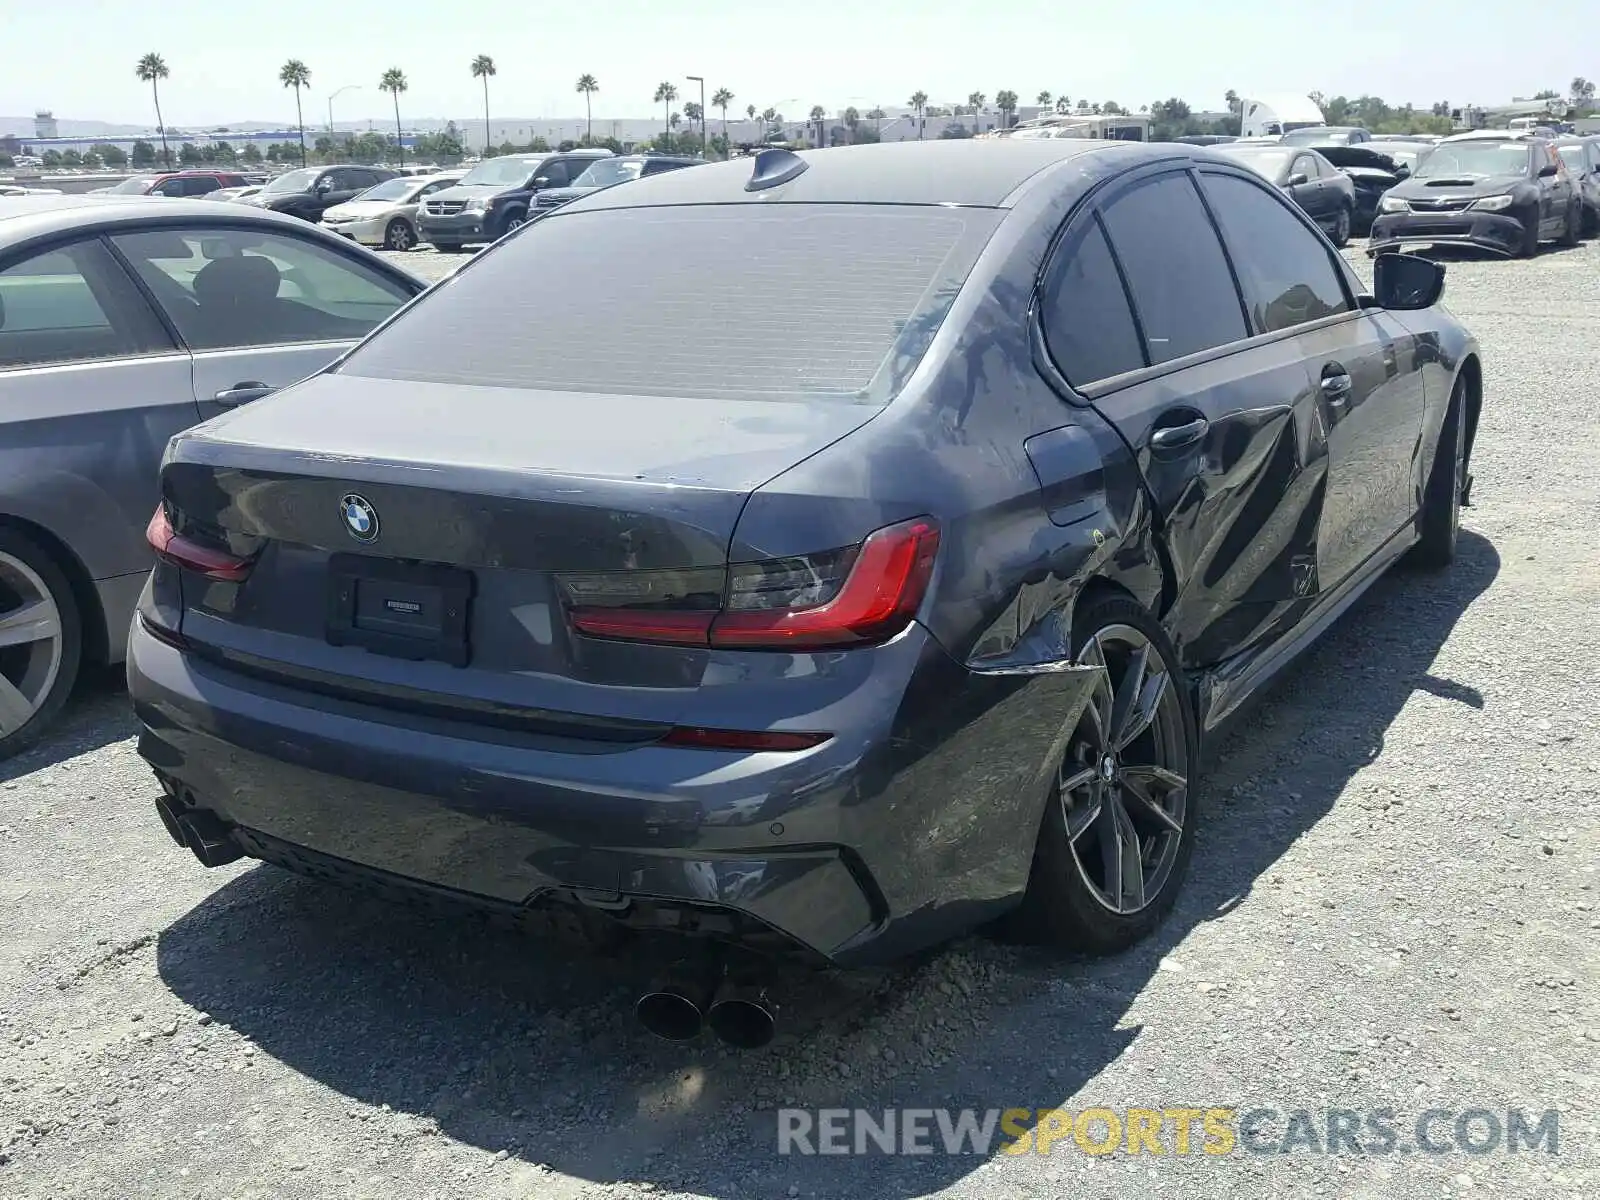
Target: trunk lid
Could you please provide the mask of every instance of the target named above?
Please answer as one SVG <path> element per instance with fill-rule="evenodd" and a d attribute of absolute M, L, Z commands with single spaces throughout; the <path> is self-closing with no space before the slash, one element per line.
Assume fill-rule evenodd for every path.
<path fill-rule="evenodd" d="M 878 410 L 864 406 L 557 393 L 323 374 L 174 438 L 162 471 L 163 494 L 183 522 L 257 558 L 249 577 L 238 585 L 184 578 L 183 637 L 234 666 L 349 698 L 485 713 L 536 710 L 611 719 L 671 722 L 699 681 L 710 652 L 696 648 L 603 642 L 575 637 L 566 624 L 561 576 L 722 568 L 744 502 L 758 486 L 865 423 Z M 464 622 L 460 646 L 444 654 L 452 619 Z"/>

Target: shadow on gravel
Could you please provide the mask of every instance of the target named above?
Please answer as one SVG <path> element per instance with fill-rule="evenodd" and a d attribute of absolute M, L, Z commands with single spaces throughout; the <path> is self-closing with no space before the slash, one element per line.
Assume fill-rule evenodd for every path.
<path fill-rule="evenodd" d="M 0 762 L 0 784 L 137 735 L 137 725 L 127 696 L 124 669 L 119 665 L 114 667 L 86 667 L 62 716 L 41 742 L 23 754 Z"/>
<path fill-rule="evenodd" d="M 1495 580 L 1500 560 L 1487 540 L 1463 530 L 1455 569 L 1440 578 L 1401 572 L 1377 584 L 1222 747 L 1207 780 L 1207 810 L 1187 887 L 1172 915 L 1152 939 L 1117 959 L 1066 962 L 973 939 L 874 986 L 809 978 L 785 990 L 784 1037 L 762 1052 L 737 1056 L 706 1042 L 680 1047 L 656 1042 L 634 1026 L 630 1004 L 650 974 L 640 956 L 608 957 L 472 922 L 425 917 L 262 867 L 237 877 L 161 934 L 158 957 L 160 975 L 178 997 L 253 1040 L 260 1051 L 355 1102 L 349 1119 L 374 1121 L 373 1143 L 437 1130 L 468 1143 L 597 1182 L 638 1181 L 720 1197 L 779 1194 L 791 1184 L 808 1194 L 910 1197 L 946 1186 L 984 1166 L 979 1156 L 778 1156 L 774 1110 L 782 1106 L 1064 1108 L 1141 1035 L 1118 1024 L 1168 955 L 1200 924 L 1225 917 L 1378 756 L 1393 718 L 1420 692 L 1437 701 L 1482 705 L 1477 692 L 1434 673 L 1434 660 L 1465 608 Z M 1150 1104 L 1173 1103 L 1153 1075 Z"/>

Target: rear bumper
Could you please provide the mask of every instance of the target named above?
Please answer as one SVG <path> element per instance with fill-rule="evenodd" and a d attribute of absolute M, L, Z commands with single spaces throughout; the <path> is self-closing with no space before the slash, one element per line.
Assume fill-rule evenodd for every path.
<path fill-rule="evenodd" d="M 882 963 L 964 932 L 1014 905 L 1025 888 L 1038 827 L 1062 744 L 1093 683 L 1093 672 L 1078 668 L 1024 675 L 975 673 L 952 661 L 918 625 L 879 650 L 862 685 L 816 709 L 812 727 L 836 731 L 833 740 L 802 754 L 748 754 L 648 746 L 597 753 L 567 753 L 398 727 L 384 718 L 239 675 L 157 640 L 136 621 L 129 643 L 128 684 L 141 723 L 140 752 L 187 805 L 217 814 L 247 853 L 310 874 L 364 877 L 507 910 L 580 906 L 634 927 L 713 935 L 851 967 Z"/>
<path fill-rule="evenodd" d="M 1465 211 L 1450 213 L 1401 213 L 1379 215 L 1373 223 L 1369 248 L 1375 250 L 1406 244 L 1467 244 L 1509 255 L 1519 253 L 1525 227 L 1519 218 L 1505 213 L 1486 213 Z"/>

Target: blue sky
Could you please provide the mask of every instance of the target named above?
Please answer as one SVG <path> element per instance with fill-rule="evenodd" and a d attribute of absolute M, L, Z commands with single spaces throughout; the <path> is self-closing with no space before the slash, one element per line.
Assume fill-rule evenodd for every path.
<path fill-rule="evenodd" d="M 150 120 L 149 91 L 134 78 L 133 63 L 146 50 L 161 52 L 173 74 L 162 90 L 165 116 L 176 125 L 293 118 L 293 97 L 276 84 L 277 68 L 289 57 L 301 58 L 313 71 L 306 120 L 325 120 L 328 92 L 347 84 L 362 85 L 337 99 L 339 120 L 386 116 L 391 110 L 375 85 L 385 67 L 400 66 L 410 78 L 401 113 L 421 117 L 471 115 L 482 103 L 467 66 L 478 52 L 496 58 L 491 107 L 503 116 L 573 116 L 583 111 L 572 85 L 582 71 L 597 75 L 596 118 L 650 117 L 655 84 L 695 73 L 736 93 L 736 108 L 773 105 L 792 115 L 812 106 L 899 104 L 920 87 L 939 103 L 1011 87 L 1028 102 L 1041 89 L 1133 106 L 1176 94 L 1198 107 L 1221 107 L 1224 92 L 1373 93 L 1393 102 L 1496 104 L 1547 87 L 1565 90 L 1573 76 L 1600 77 L 1600 44 L 1585 29 L 1593 4 L 1554 0 L 1523 9 L 1481 0 L 1419 6 L 1399 0 L 1276 0 L 1067 4 L 1059 0 L 1017 0 L 989 5 L 935 0 L 815 0 L 787 5 L 671 3 L 665 0 L 490 4 L 410 0 L 266 0 L 163 0 L 159 3 L 108 5 L 100 0 L 6 0 L 0 48 L 0 114 L 18 116 L 49 107 L 58 117 L 136 123 Z"/>

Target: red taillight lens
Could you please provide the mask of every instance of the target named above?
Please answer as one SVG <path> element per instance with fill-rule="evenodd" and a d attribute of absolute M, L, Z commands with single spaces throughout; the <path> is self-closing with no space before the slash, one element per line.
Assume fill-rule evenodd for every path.
<path fill-rule="evenodd" d="M 876 530 L 858 546 L 806 556 L 736 564 L 726 571 L 634 572 L 563 577 L 573 628 L 585 636 L 668 644 L 752 649 L 841 648 L 883 641 L 904 629 L 915 616 L 929 584 L 939 543 L 939 528 L 928 518 L 919 518 Z"/>
<path fill-rule="evenodd" d="M 195 572 L 218 582 L 239 582 L 247 578 L 253 565 L 250 559 L 204 545 L 174 532 L 164 504 L 158 506 L 147 527 L 146 540 L 159 559 L 182 569 Z"/>

